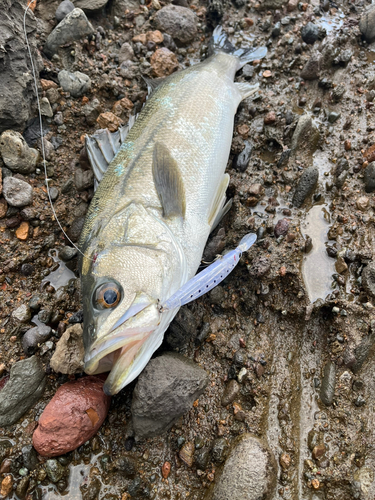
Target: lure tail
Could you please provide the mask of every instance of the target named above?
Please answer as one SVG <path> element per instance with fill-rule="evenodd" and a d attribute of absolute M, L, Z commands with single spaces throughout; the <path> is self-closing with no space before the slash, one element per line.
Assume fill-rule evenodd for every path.
<path fill-rule="evenodd" d="M 217 26 L 214 31 L 212 37 L 210 41 L 209 50 L 209 55 L 215 54 L 219 52 L 223 52 L 235 56 L 239 59 L 239 64 L 238 69 L 242 68 L 246 64 L 255 60 L 264 58 L 267 53 L 267 47 L 251 48 L 243 48 L 237 49 L 229 40 L 226 34 L 221 26 Z"/>

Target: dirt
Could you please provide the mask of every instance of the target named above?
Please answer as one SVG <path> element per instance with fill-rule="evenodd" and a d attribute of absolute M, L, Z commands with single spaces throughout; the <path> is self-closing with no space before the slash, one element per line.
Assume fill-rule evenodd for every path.
<path fill-rule="evenodd" d="M 187 306 L 197 321 L 197 337 L 178 350 L 209 372 L 210 386 L 189 411 L 165 436 L 135 442 L 132 436 L 130 407 L 134 382 L 112 399 L 109 415 L 95 438 L 61 460 L 66 476 L 56 484 L 49 482 L 42 457 L 30 477 L 28 498 L 129 499 L 129 486 L 135 482 L 113 466 L 119 457 L 130 454 L 137 464 L 137 476 L 149 491 L 149 498 L 203 500 L 220 464 L 209 461 L 206 470 L 184 464 L 178 454 L 183 439 L 209 447 L 220 436 L 230 445 L 240 433 L 250 432 L 266 440 L 278 464 L 277 485 L 273 500 L 375 499 L 375 427 L 374 300 L 361 286 L 361 272 L 373 258 L 375 239 L 374 222 L 375 196 L 364 189 L 365 152 L 375 143 L 374 103 L 366 97 L 374 88 L 374 51 L 362 41 L 357 21 L 367 5 L 363 0 L 320 4 L 315 0 L 292 9 L 263 10 L 257 1 L 232 4 L 192 0 L 190 7 L 198 14 L 198 32 L 193 41 L 179 48 L 168 46 L 177 56 L 180 70 L 203 59 L 218 12 L 225 12 L 221 22 L 234 41 L 268 46 L 268 56 L 253 66 L 251 82 L 260 81 L 260 93 L 256 99 L 243 101 L 236 116 L 233 143 L 227 171 L 231 177 L 228 193 L 234 204 L 214 234 L 224 227 L 226 248 L 234 248 L 245 233 L 255 230 L 259 240 L 219 289 Z M 43 58 L 41 78 L 58 82 L 57 73 L 63 68 L 88 74 L 92 81 L 91 91 L 82 98 L 73 98 L 59 90 L 53 110 L 63 116 L 62 126 L 47 118 L 47 140 L 58 137 L 62 145 L 51 154 L 47 167 L 51 187 L 60 189 L 54 208 L 63 227 L 76 242 L 94 189 L 77 190 L 71 180 L 77 168 L 89 169 L 82 150 L 84 134 L 92 134 L 100 125 L 86 120 L 82 107 L 97 97 L 103 112 L 111 112 L 115 103 L 126 96 L 139 112 L 147 96 L 146 84 L 139 75 L 129 79 L 118 76 L 118 56 L 120 45 L 153 30 L 152 20 L 158 0 L 146 5 L 133 3 L 121 18 L 113 18 L 114 2 L 99 12 L 88 15 L 98 35 L 61 49 L 59 60 Z M 36 310 L 30 323 L 18 323 L 11 314 L 20 305 L 38 295 L 42 310 L 50 311 L 54 345 L 81 306 L 77 259 L 62 264 L 56 252 L 67 243 L 48 205 L 42 170 L 24 177 L 35 192 L 28 232 L 21 216 L 13 225 L 8 221 L 20 212 L 16 211 L 0 219 L 0 365 L 6 378 L 13 363 L 24 358 L 21 335 L 38 322 Z M 46 404 L 69 376 L 54 374 L 49 364 L 54 348 L 46 350 L 41 346 L 38 351 L 49 380 L 43 398 L 16 424 L 0 430 L 0 442 L 7 438 L 12 444 L 0 482 L 11 474 L 16 486 L 22 480 L 22 447 L 31 443 L 33 429 Z M 280 164 L 283 150 L 290 148 L 297 120 L 308 112 L 319 131 L 319 140 L 295 150 Z M 302 169 L 316 165 L 320 171 L 318 185 L 299 209 L 291 204 Z M 53 16 L 58 3 L 50 1 L 36 5 L 40 49 L 54 24 Z M 324 57 L 319 79 L 302 81 L 301 70 L 318 47 Z M 326 29 L 327 37 L 310 45 L 303 44 L 299 29 L 310 20 Z M 322 403 L 321 391 L 325 390 L 324 368 L 330 361 L 336 366 L 334 393 L 330 407 Z M 237 378 L 242 368 L 240 391 L 233 405 L 221 406 L 221 397 L 230 379 Z M 233 159 L 243 148 L 245 139 L 254 145 L 248 167 L 242 172 L 233 168 Z M 274 226 L 282 218 L 290 220 L 287 236 L 274 237 Z M 341 159 L 348 160 L 347 176 L 341 183 L 339 167 Z M 145 69 L 156 47 L 139 54 Z M 162 466 L 167 460 L 172 466 L 167 480 L 162 475 Z M 272 37 L 272 29 L 281 19 L 281 35 Z M 356 199 L 367 196 L 368 204 L 360 211 Z M 333 90 L 343 85 L 345 95 L 337 100 Z M 121 108 L 121 120 L 127 121 L 130 109 Z M 349 62 L 339 58 L 347 49 L 352 53 Z M 335 264 L 340 257 L 346 264 L 339 273 Z M 326 45 L 339 47 L 333 57 Z M 237 82 L 249 78 L 240 71 Z M 13 490 L 8 498 L 18 498 Z M 170 348 L 164 343 L 159 352 Z"/>

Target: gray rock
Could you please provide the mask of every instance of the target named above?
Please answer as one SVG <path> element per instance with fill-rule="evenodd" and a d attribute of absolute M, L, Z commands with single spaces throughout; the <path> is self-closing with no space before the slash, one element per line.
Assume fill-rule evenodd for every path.
<path fill-rule="evenodd" d="M 74 220 L 72 224 L 68 230 L 67 233 L 70 239 L 74 242 L 78 241 L 79 238 L 82 231 L 85 220 L 85 218 L 83 217 L 79 217 Z"/>
<path fill-rule="evenodd" d="M 375 162 L 371 162 L 366 168 L 364 174 L 364 179 L 366 192 L 371 192 L 375 191 Z"/>
<path fill-rule="evenodd" d="M 360 343 L 356 348 L 354 352 L 354 358 L 355 360 L 351 368 L 354 373 L 358 373 L 369 356 L 372 351 L 373 347 L 375 343 L 375 333 L 374 331 L 369 335 L 365 335 L 362 339 Z M 372 267 L 374 271 L 374 266 L 372 266 Z M 362 275 L 363 277 L 363 272 Z"/>
<path fill-rule="evenodd" d="M 57 21 L 60 22 L 72 11 L 73 11 L 75 7 L 73 3 L 69 0 L 63 0 L 59 5 L 56 10 L 55 16 Z"/>
<path fill-rule="evenodd" d="M 64 246 L 61 250 L 60 248 L 59 255 L 58 253 L 60 259 L 66 262 L 73 259 L 73 258 L 77 256 L 78 252 L 76 248 L 67 246 Z"/>
<path fill-rule="evenodd" d="M 165 339 L 169 346 L 173 348 L 181 348 L 188 345 L 190 341 L 194 339 L 197 333 L 197 323 L 195 318 L 191 311 L 187 307 L 182 307 L 179 311 L 174 319 L 171 324 L 166 334 Z"/>
<path fill-rule="evenodd" d="M 305 65 L 301 73 L 301 77 L 306 80 L 311 80 L 318 79 L 320 75 L 322 55 L 318 52 L 315 52 L 310 58 Z"/>
<path fill-rule="evenodd" d="M 308 22 L 301 30 L 301 35 L 304 42 L 308 44 L 312 44 L 316 42 L 320 37 L 320 28 L 312 22 Z"/>
<path fill-rule="evenodd" d="M 56 201 L 57 200 L 59 195 L 59 191 L 58 188 L 54 187 L 50 187 L 49 190 L 50 196 L 52 201 Z"/>
<path fill-rule="evenodd" d="M 18 0 L 2 0 L 1 5 L 0 28 L 0 77 L 0 133 L 8 129 L 17 129 L 22 131 L 31 117 L 35 116 L 36 106 L 36 96 L 34 92 L 34 86 L 31 69 L 31 65 L 25 42 L 23 28 L 23 20 L 25 9 L 25 2 Z M 33 59 L 37 64 L 37 74 L 40 67 L 36 45 L 36 19 L 32 11 L 28 10 L 26 17 L 26 26 Z"/>
<path fill-rule="evenodd" d="M 8 204 L 14 207 L 21 207 L 26 206 L 31 204 L 33 199 L 33 192 L 32 188 L 28 183 L 16 178 L 12 177 L 8 177 L 4 179 L 3 186 L 3 194 Z"/>
<path fill-rule="evenodd" d="M 27 174 L 35 172 L 37 162 L 39 155 L 38 151 L 28 146 L 25 140 L 19 132 L 8 130 L 3 132 L 0 138 L 0 149 L 1 155 L 5 164 L 12 172 L 16 173 Z"/>
<path fill-rule="evenodd" d="M 109 11 L 110 15 L 112 18 L 117 17 L 121 19 L 124 14 L 124 12 L 128 10 L 131 11 L 139 10 L 140 4 L 140 0 L 114 0 L 116 1 L 109 2 Z"/>
<path fill-rule="evenodd" d="M 226 406 L 233 402 L 236 398 L 238 394 L 240 389 L 240 386 L 235 379 L 231 379 L 226 386 L 221 400 L 221 405 Z"/>
<path fill-rule="evenodd" d="M 192 41 L 197 33 L 197 16 L 188 8 L 170 4 L 158 11 L 154 19 L 156 28 L 172 36 L 174 40 L 184 44 Z"/>
<path fill-rule="evenodd" d="M 203 392 L 209 381 L 207 373 L 192 361 L 174 353 L 168 353 L 151 360 L 139 377 L 137 384 L 134 390 L 131 408 L 135 433 L 138 437 L 150 437 L 159 435 L 166 431 L 190 408 L 192 404 Z"/>
<path fill-rule="evenodd" d="M 253 149 L 253 144 L 245 139 L 244 144 L 244 148 L 239 154 L 234 157 L 233 162 L 233 168 L 241 172 L 245 172 L 248 166 L 251 156 Z"/>
<path fill-rule="evenodd" d="M 47 117 L 50 118 L 53 116 L 53 112 L 49 101 L 47 97 L 43 97 L 40 101 L 40 110 L 42 115 Z"/>
<path fill-rule="evenodd" d="M 56 483 L 63 478 L 65 474 L 65 470 L 63 466 L 55 459 L 50 459 L 46 461 L 45 467 L 47 474 L 47 475 L 51 482 Z"/>
<path fill-rule="evenodd" d="M 99 10 L 105 6 L 107 4 L 108 0 L 75 0 L 75 6 L 79 8 L 88 13 L 94 12 Z"/>
<path fill-rule="evenodd" d="M 277 22 L 274 26 L 272 30 L 272 35 L 274 38 L 278 38 L 276 37 L 280 36 L 281 30 L 281 23 L 279 22 Z"/>
<path fill-rule="evenodd" d="M 49 57 L 52 57 L 58 50 L 60 46 L 67 44 L 80 39 L 88 35 L 95 33 L 94 29 L 83 11 L 78 8 L 76 8 L 68 14 L 63 19 L 48 36 L 44 49 L 45 54 Z"/>
<path fill-rule="evenodd" d="M 373 3 L 360 18 L 359 27 L 364 38 L 368 43 L 373 43 L 375 40 L 375 6 Z"/>
<path fill-rule="evenodd" d="M 316 150 L 320 138 L 320 134 L 312 119 L 310 115 L 306 114 L 300 116 L 295 131 L 294 131 L 291 143 L 291 149 L 293 153 L 299 152 L 303 152 L 312 153 Z"/>
<path fill-rule="evenodd" d="M 94 125 L 99 115 L 102 111 L 102 107 L 99 100 L 95 98 L 90 102 L 82 107 L 82 111 L 85 117 L 88 124 L 90 125 Z"/>
<path fill-rule="evenodd" d="M 120 64 L 126 61 L 132 61 L 134 58 L 134 51 L 131 45 L 127 42 L 125 42 L 121 47 L 118 55 Z"/>
<path fill-rule="evenodd" d="M 22 323 L 27 323 L 30 321 L 31 317 L 31 312 L 29 306 L 25 304 L 23 304 L 13 311 L 12 316 L 13 318 Z"/>
<path fill-rule="evenodd" d="M 52 331 L 50 327 L 46 325 L 42 325 L 30 329 L 25 333 L 22 339 L 22 346 L 24 351 L 27 356 L 30 356 L 35 353 L 37 349 L 39 344 L 43 343 L 51 337 Z"/>
<path fill-rule="evenodd" d="M 27 445 L 22 448 L 22 456 L 23 464 L 28 470 L 29 471 L 34 471 L 39 464 L 36 451 L 32 445 Z"/>
<path fill-rule="evenodd" d="M 367 294 L 368 294 L 372 297 L 375 298 L 375 264 L 374 262 L 370 262 L 365 268 L 363 272 L 362 273 L 362 284 Z"/>
<path fill-rule="evenodd" d="M 65 331 L 56 345 L 56 349 L 50 361 L 50 366 L 56 373 L 71 374 L 82 372 L 84 364 L 83 362 L 84 354 L 84 350 L 82 334 L 82 328 L 80 324 L 74 324 Z"/>
<path fill-rule="evenodd" d="M 301 206 L 309 194 L 311 194 L 315 187 L 317 183 L 319 176 L 319 172 L 318 167 L 312 166 L 304 170 L 300 178 L 295 192 L 293 198 L 293 205 L 297 207 Z"/>
<path fill-rule="evenodd" d="M 265 0 L 261 2 L 260 7 L 262 10 L 266 10 L 271 9 L 271 10 L 282 9 L 284 5 L 289 1 L 287 0 Z"/>
<path fill-rule="evenodd" d="M 223 438 L 216 438 L 213 443 L 212 449 L 211 452 L 212 461 L 217 464 L 220 463 L 224 462 L 227 456 L 228 452 L 228 445 L 225 439 Z"/>
<path fill-rule="evenodd" d="M 73 97 L 79 97 L 91 89 L 91 79 L 86 75 L 78 71 L 70 72 L 66 70 L 63 70 L 58 73 L 58 79 L 61 86 L 65 92 L 69 92 Z"/>
<path fill-rule="evenodd" d="M 240 500 L 271 500 L 274 494 L 277 476 L 277 470 L 274 457 L 271 452 L 265 444 L 255 436 L 245 433 L 237 439 L 233 447 L 221 473 L 215 483 L 211 493 L 208 497 L 211 500 L 227 500 L 231 499 Z"/>
<path fill-rule="evenodd" d="M 56 125 L 60 126 L 64 124 L 64 120 L 62 112 L 60 112 L 60 111 L 56 113 L 53 120 Z"/>
<path fill-rule="evenodd" d="M 334 396 L 336 380 L 336 366 L 332 361 L 328 361 L 324 368 L 324 373 L 321 386 L 320 395 L 321 400 L 326 406 L 330 406 L 332 404 Z"/>
<path fill-rule="evenodd" d="M 15 423 L 21 416 L 39 400 L 43 393 L 45 388 L 45 374 L 40 360 L 33 355 L 32 357 L 19 361 L 12 365 L 10 372 L 10 378 L 4 387 L 0 392 L 0 427 L 11 425 Z"/>
<path fill-rule="evenodd" d="M 86 190 L 94 186 L 94 174 L 92 170 L 83 170 L 79 168 L 75 170 L 74 176 L 74 180 L 77 191 L 81 192 L 82 191 Z"/>
<path fill-rule="evenodd" d="M 139 74 L 139 69 L 137 65 L 133 62 L 129 60 L 122 63 L 121 64 L 119 70 L 120 74 L 123 78 L 130 79 L 134 78 L 135 77 Z"/>

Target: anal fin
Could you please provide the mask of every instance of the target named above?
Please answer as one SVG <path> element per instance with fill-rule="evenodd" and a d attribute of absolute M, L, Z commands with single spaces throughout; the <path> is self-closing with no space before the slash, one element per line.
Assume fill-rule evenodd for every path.
<path fill-rule="evenodd" d="M 170 152 L 166 146 L 160 143 L 156 143 L 154 148 L 152 169 L 155 186 L 158 195 L 163 209 L 163 217 L 179 216 L 184 217 L 186 208 L 185 192 L 181 175 L 176 160 L 172 157 Z"/>

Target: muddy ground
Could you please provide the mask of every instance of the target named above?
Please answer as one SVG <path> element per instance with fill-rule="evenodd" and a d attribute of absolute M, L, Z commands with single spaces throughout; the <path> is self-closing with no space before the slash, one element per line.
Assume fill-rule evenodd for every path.
<path fill-rule="evenodd" d="M 357 22 L 367 6 L 365 1 L 294 4 L 268 3 L 269 10 L 257 1 L 228 3 L 192 0 L 189 7 L 198 14 L 198 32 L 191 43 L 168 47 L 176 54 L 180 70 L 204 58 L 212 29 L 220 21 L 236 43 L 268 46 L 268 57 L 239 73 L 236 81 L 260 82 L 258 98 L 241 103 L 236 117 L 233 144 L 227 170 L 231 177 L 228 193 L 234 205 L 214 234 L 224 227 L 226 248 L 233 248 L 247 231 L 257 231 L 258 241 L 219 288 L 187 306 L 198 324 L 192 339 L 178 350 L 209 372 L 210 384 L 197 403 L 168 433 L 158 438 L 133 441 L 129 414 L 134 383 L 112 399 L 109 415 L 95 438 L 61 460 L 67 475 L 55 485 L 46 478 L 43 457 L 33 472 L 23 471 L 22 447 L 31 443 L 35 423 L 53 394 L 69 377 L 54 373 L 48 364 L 57 341 L 70 319 L 81 308 L 77 258 L 65 265 L 55 257 L 58 249 L 67 243 L 51 213 L 41 169 L 23 178 L 34 188 L 33 214 L 26 242 L 15 234 L 22 220 L 18 209 L 10 209 L 0 222 L 0 361 L 3 378 L 14 363 L 26 356 L 22 348 L 22 334 L 37 323 L 37 310 L 31 320 L 20 323 L 11 313 L 37 295 L 54 333 L 47 348 L 43 343 L 37 351 L 49 379 L 43 398 L 13 426 L 0 428 L 0 437 L 13 443 L 1 480 L 11 473 L 15 488 L 25 474 L 29 477 L 28 499 L 77 498 L 126 499 L 132 479 L 126 479 L 110 465 L 129 451 L 138 463 L 137 477 L 148 489 L 143 497 L 203 500 L 223 457 L 209 460 L 206 469 L 184 464 L 178 456 L 183 441 L 209 448 L 216 438 L 223 438 L 229 446 L 240 433 L 251 432 L 267 442 L 277 461 L 277 483 L 273 499 L 323 500 L 374 499 L 375 495 L 374 471 L 375 463 L 375 367 L 374 362 L 375 322 L 373 284 L 363 288 L 362 271 L 373 261 L 375 195 L 365 190 L 364 175 L 374 138 L 375 49 L 363 41 Z M 60 221 L 75 242 L 94 189 L 79 190 L 73 180 L 76 168 L 88 169 L 82 154 L 83 136 L 100 128 L 96 121 L 86 119 L 83 107 L 97 98 L 102 112 L 111 111 L 115 102 L 126 96 L 139 112 L 148 93 L 141 75 L 153 76 L 149 61 L 156 46 L 136 47 L 134 61 L 143 65 L 131 79 L 119 74 L 119 49 L 125 41 L 135 48 L 133 37 L 154 30 L 153 17 L 163 2 L 121 4 L 117 11 L 115 0 L 97 12 L 87 14 L 97 34 L 63 48 L 52 60 L 43 55 L 41 78 L 58 82 L 57 73 L 64 68 L 89 74 L 93 86 L 83 97 L 73 98 L 58 86 L 58 96 L 52 107 L 54 118 L 45 118 L 46 138 L 61 145 L 50 154 L 47 167 L 51 185 L 60 191 L 54 205 Z M 35 12 L 39 50 L 56 23 L 54 16 L 58 2 L 38 2 Z M 298 208 L 293 201 L 301 173 L 311 166 L 319 173 L 318 183 Z M 303 43 L 300 30 L 309 20 L 325 30 L 314 44 Z M 220 404 L 226 385 L 240 375 L 240 391 L 233 404 Z M 313 80 L 300 77 L 306 63 L 317 50 L 323 56 Z M 306 132 L 294 133 L 300 116 L 313 117 Z M 245 146 L 253 150 L 247 167 L 236 156 Z M 168 480 L 162 479 L 161 468 L 166 460 L 172 464 Z M 124 110 L 120 118 L 126 123 L 130 110 Z M 158 352 L 172 348 L 165 343 Z M 66 286 L 64 295 L 55 289 Z M 14 488 L 8 498 L 17 498 Z"/>

